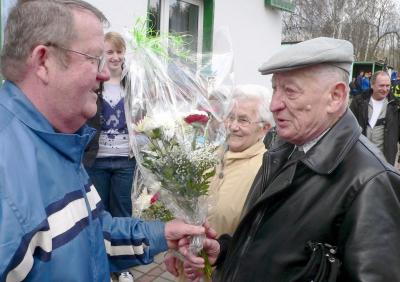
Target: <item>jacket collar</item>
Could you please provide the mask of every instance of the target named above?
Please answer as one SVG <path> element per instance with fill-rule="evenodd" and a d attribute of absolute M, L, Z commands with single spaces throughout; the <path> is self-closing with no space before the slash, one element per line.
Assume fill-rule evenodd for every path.
<path fill-rule="evenodd" d="M 298 160 L 287 160 L 294 148 L 293 144 L 278 139 L 269 150 L 262 164 L 267 166 L 263 171 L 265 178 L 268 182 L 264 183 L 262 176 L 257 186 L 252 188 L 252 194 L 248 200 L 246 210 L 248 214 L 255 211 L 255 207 L 275 195 L 285 190 L 292 182 L 296 171 L 297 161 L 304 163 L 310 169 L 319 174 L 330 174 L 342 161 L 361 135 L 361 130 L 354 116 L 348 109 L 346 112 L 326 134 L 309 150 L 305 156 Z"/>
<path fill-rule="evenodd" d="M 337 167 L 357 140 L 361 134 L 361 130 L 355 117 L 349 110 L 346 110 L 345 114 L 341 117 L 331 129 L 319 140 L 317 144 L 313 146 L 301 161 L 312 170 L 320 174 L 329 174 Z M 293 149 L 294 145 L 284 141 L 280 140 L 271 148 L 270 153 L 272 154 L 275 152 L 282 156 L 288 157 L 290 153 Z"/>
<path fill-rule="evenodd" d="M 303 161 L 309 168 L 320 174 L 330 174 L 343 160 L 349 151 L 357 141 L 361 134 L 361 130 L 355 117 L 348 109 L 346 112 L 339 120 L 315 146 L 311 149 L 309 153 Z"/>
<path fill-rule="evenodd" d="M 85 125 L 73 134 L 56 133 L 51 125 L 45 117 L 35 107 L 20 89 L 16 85 L 9 81 L 6 81 L 0 91 L 0 104 L 4 106 L 9 111 L 22 123 L 28 127 L 46 143 L 48 144 L 65 157 L 74 162 L 80 164 L 85 147 L 90 141 L 94 135 L 95 130 Z"/>

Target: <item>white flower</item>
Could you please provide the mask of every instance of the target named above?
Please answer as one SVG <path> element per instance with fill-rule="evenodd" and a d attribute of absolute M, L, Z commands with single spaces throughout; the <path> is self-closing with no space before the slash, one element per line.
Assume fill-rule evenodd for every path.
<path fill-rule="evenodd" d="M 154 137 L 152 131 L 158 128 L 161 130 L 163 135 L 166 140 L 171 140 L 175 134 L 177 123 L 177 121 L 170 112 L 163 111 L 159 110 L 161 111 L 156 111 L 156 114 L 149 116 L 145 116 L 139 123 L 134 126 L 136 132 L 147 134 L 146 135 L 151 138 Z"/>
<path fill-rule="evenodd" d="M 157 111 L 155 115 L 153 115 L 153 118 L 156 124 L 162 129 L 163 135 L 167 140 L 171 140 L 173 137 L 175 133 L 175 129 L 177 125 L 177 121 L 176 119 L 171 112 L 165 111 L 159 110 L 161 111 Z"/>
<path fill-rule="evenodd" d="M 159 127 L 151 117 L 147 116 L 146 116 L 136 124 L 134 126 L 134 130 L 139 133 L 143 133 L 147 134 L 152 133 L 150 132 L 158 127 Z"/>
<path fill-rule="evenodd" d="M 150 207 L 152 195 L 148 193 L 147 189 L 144 189 L 142 192 L 134 202 L 135 209 L 139 211 L 141 211 Z"/>

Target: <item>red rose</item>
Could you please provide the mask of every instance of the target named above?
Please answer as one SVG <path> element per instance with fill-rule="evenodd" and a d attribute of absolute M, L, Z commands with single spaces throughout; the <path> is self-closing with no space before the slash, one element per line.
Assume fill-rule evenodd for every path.
<path fill-rule="evenodd" d="M 185 122 L 189 124 L 196 123 L 206 124 L 207 123 L 209 118 L 208 117 L 207 115 L 199 114 L 192 114 L 184 118 Z"/>
<path fill-rule="evenodd" d="M 157 202 L 160 196 L 160 194 L 158 191 L 157 193 L 153 195 L 150 201 L 150 204 L 153 204 Z"/>

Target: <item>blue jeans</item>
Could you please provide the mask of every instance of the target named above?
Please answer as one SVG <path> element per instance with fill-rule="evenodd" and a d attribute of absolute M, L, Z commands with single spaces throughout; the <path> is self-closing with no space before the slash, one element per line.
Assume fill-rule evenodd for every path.
<path fill-rule="evenodd" d="M 88 173 L 101 198 L 106 210 L 110 212 L 113 217 L 132 217 L 132 209 L 131 192 L 136 163 L 135 158 L 121 157 L 108 157 L 106 158 L 96 158 L 96 159 L 92 167 L 85 167 Z"/>

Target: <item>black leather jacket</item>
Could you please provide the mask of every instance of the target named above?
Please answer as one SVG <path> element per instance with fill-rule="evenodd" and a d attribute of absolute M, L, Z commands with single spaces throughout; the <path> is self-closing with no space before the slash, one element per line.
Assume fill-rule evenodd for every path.
<path fill-rule="evenodd" d="M 384 125 L 384 136 L 383 153 L 386 159 L 389 163 L 393 165 L 395 164 L 396 156 L 398 149 L 398 145 L 400 141 L 400 109 L 399 104 L 390 93 L 388 96 L 388 103 Z M 352 101 L 350 108 L 357 119 L 359 124 L 362 129 L 362 134 L 366 135 L 366 131 L 368 123 L 368 105 L 372 94 L 372 90 L 369 90 L 355 97 Z"/>
<path fill-rule="evenodd" d="M 221 252 L 217 262 L 217 270 L 214 281 L 269 281 L 276 282 L 297 281 L 310 256 L 306 249 L 306 242 L 313 241 L 330 244 L 338 247 L 337 258 L 342 261 L 341 272 L 338 281 L 360 281 L 367 282 L 400 281 L 400 244 L 400 174 L 378 155 L 377 149 L 362 135 L 354 115 L 348 110 L 345 114 L 307 154 L 299 161 L 287 161 L 294 145 L 281 141 L 277 141 L 264 156 L 263 164 L 254 182 L 248 197 L 243 217 L 233 237 L 225 235 L 220 238 Z"/>

